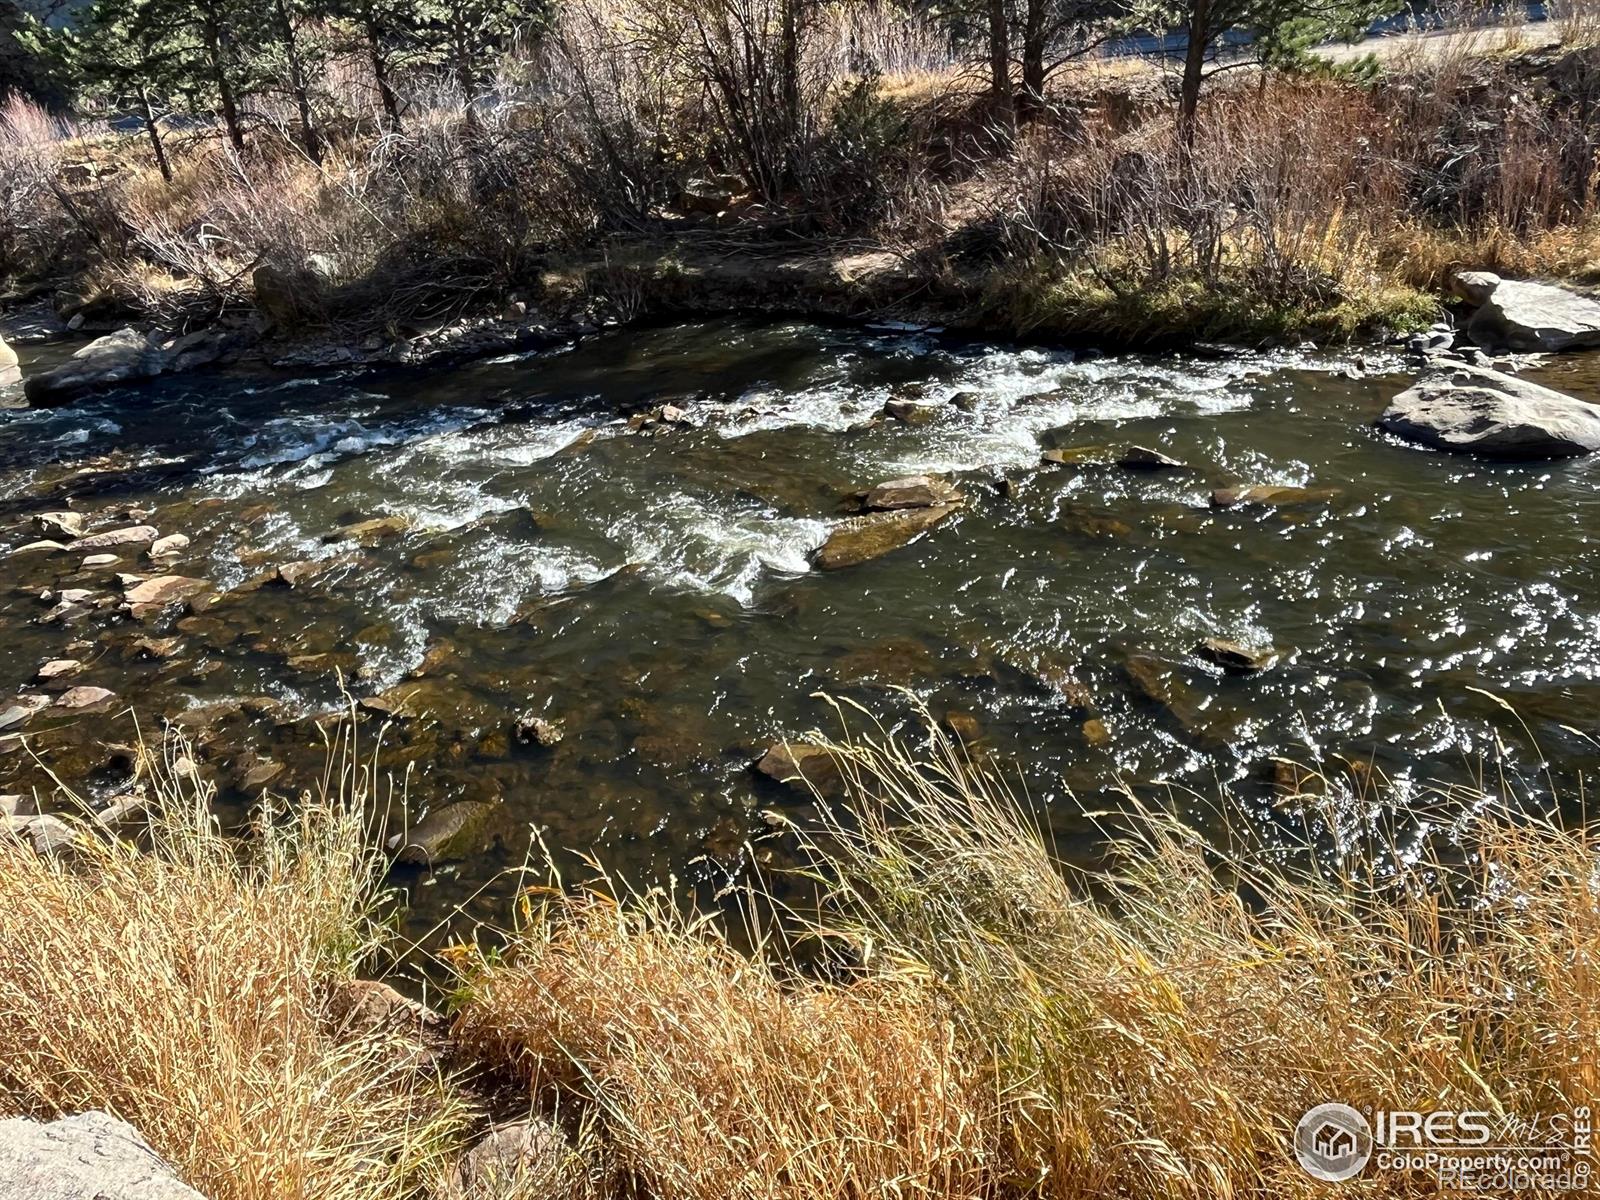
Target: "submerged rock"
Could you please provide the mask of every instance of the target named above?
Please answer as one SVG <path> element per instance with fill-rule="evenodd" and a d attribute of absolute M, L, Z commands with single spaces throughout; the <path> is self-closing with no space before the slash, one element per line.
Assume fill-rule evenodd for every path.
<path fill-rule="evenodd" d="M 1126 450 L 1117 458 L 1117 465 L 1127 469 L 1153 470 L 1186 468 L 1187 464 L 1156 450 L 1134 444 Z"/>
<path fill-rule="evenodd" d="M 43 1123 L 23 1116 L 0 1121 L 0 1195 L 39 1200 L 206 1200 L 200 1193 L 185 1185 L 131 1125 L 98 1110 Z"/>
<path fill-rule="evenodd" d="M 922 474 L 886 481 L 871 489 L 862 502 L 863 511 L 883 511 L 931 507 L 956 503 L 961 500 L 961 494 L 947 481 L 938 477 Z"/>
<path fill-rule="evenodd" d="M 923 508 L 875 513 L 847 520 L 834 527 L 825 542 L 812 554 L 811 561 L 818 569 L 833 570 L 856 565 L 881 556 L 909 544 L 922 534 L 940 523 L 956 511 L 956 505 L 946 504 Z"/>
<path fill-rule="evenodd" d="M 755 771 L 775 781 L 808 793 L 812 788 L 823 794 L 834 794 L 843 789 L 844 776 L 837 758 L 833 752 L 823 747 L 801 743 L 778 742 L 771 746 L 754 765 Z"/>
<path fill-rule="evenodd" d="M 41 684 L 49 684 L 76 674 L 85 669 L 84 663 L 75 659 L 66 658 L 47 661 L 39 668 L 34 677 L 35 682 Z"/>
<path fill-rule="evenodd" d="M 880 414 L 910 426 L 920 426 L 928 424 L 937 419 L 941 406 L 909 400 L 893 399 L 885 402 Z"/>
<path fill-rule="evenodd" d="M 350 540 L 364 547 L 371 547 L 388 538 L 403 535 L 410 527 L 409 519 L 401 515 L 393 515 L 359 522 L 339 528 L 325 537 L 324 542 Z"/>
<path fill-rule="evenodd" d="M 1462 364 L 1425 378 L 1396 396 L 1376 422 L 1378 427 L 1407 440 L 1438 449 L 1506 460 L 1530 460 L 1572 457 L 1600 451 L 1600 407 L 1538 384 L 1485 368 Z"/>
<path fill-rule="evenodd" d="M 464 859 L 488 849 L 503 837 L 510 824 L 504 804 L 493 801 L 462 800 L 432 811 L 402 838 L 394 859 L 397 864 L 429 868 L 440 863 Z"/>
<path fill-rule="evenodd" d="M 1210 506 L 1219 509 L 1238 507 L 1281 507 L 1325 503 L 1334 499 L 1340 494 L 1337 488 L 1313 488 L 1273 485 L 1250 485 L 1214 489 L 1210 497 Z"/>
<path fill-rule="evenodd" d="M 528 713 L 518 716 L 513 727 L 513 735 L 519 744 L 550 748 L 560 743 L 564 736 L 564 730 L 559 722 L 553 722 L 535 714 Z"/>
<path fill-rule="evenodd" d="M 183 534 L 171 534 L 157 539 L 151 544 L 146 553 L 151 559 L 177 557 L 190 546 L 190 538 Z"/>

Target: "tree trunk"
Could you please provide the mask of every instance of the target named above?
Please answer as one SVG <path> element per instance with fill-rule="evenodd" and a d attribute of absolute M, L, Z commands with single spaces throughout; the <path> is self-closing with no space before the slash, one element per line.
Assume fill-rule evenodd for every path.
<path fill-rule="evenodd" d="M 229 79 L 224 57 L 224 34 L 214 6 L 209 5 L 203 10 L 202 33 L 209 69 L 217 91 L 222 115 L 229 140 L 234 150 L 243 153 L 244 139 L 233 88 Z"/>
<path fill-rule="evenodd" d="M 148 90 L 141 87 L 138 93 L 141 114 L 147 135 L 153 150 L 157 165 L 164 180 L 170 183 L 172 179 L 171 168 L 163 146 L 154 112 L 150 103 Z"/>
<path fill-rule="evenodd" d="M 454 72 L 462 95 L 468 132 L 474 133 L 479 129 L 475 103 L 478 96 L 478 86 L 472 67 L 472 51 L 466 17 L 458 3 L 452 11 L 451 30 Z"/>
<path fill-rule="evenodd" d="M 780 150 L 782 161 L 782 178 L 779 187 L 786 188 L 795 184 L 796 166 L 794 159 L 801 126 L 799 28 L 798 6 L 803 0 L 782 0 L 781 16 L 782 24 L 782 42 L 780 52 L 780 83 L 783 111 L 781 124 L 782 140 Z"/>
<path fill-rule="evenodd" d="M 1046 36 L 1046 0 L 1028 0 L 1024 23 L 1022 54 L 1022 89 L 1019 98 L 1019 119 L 1030 120 L 1044 108 Z"/>
<path fill-rule="evenodd" d="M 1192 0 L 1186 31 L 1188 40 L 1180 92 L 1179 126 L 1183 144 L 1188 147 L 1193 145 L 1196 119 L 1207 48 L 1213 33 L 1211 26 L 1211 0 Z"/>
<path fill-rule="evenodd" d="M 1010 42 L 1008 17 L 1005 0 L 988 0 L 988 35 L 992 93 L 1008 111 L 1012 103 L 1012 91 L 1010 75 Z"/>
<path fill-rule="evenodd" d="M 382 44 L 382 32 L 370 14 L 364 22 L 370 63 L 389 131 L 398 133 L 401 129 L 401 122 L 398 98 L 390 82 L 387 57 Z"/>
<path fill-rule="evenodd" d="M 274 12 L 278 28 L 278 35 L 284 47 L 288 66 L 290 89 L 296 104 L 301 131 L 302 145 L 308 157 L 319 166 L 322 161 L 321 143 L 315 128 L 309 99 L 307 77 L 300 54 L 296 33 L 287 5 L 287 0 L 274 0 Z"/>

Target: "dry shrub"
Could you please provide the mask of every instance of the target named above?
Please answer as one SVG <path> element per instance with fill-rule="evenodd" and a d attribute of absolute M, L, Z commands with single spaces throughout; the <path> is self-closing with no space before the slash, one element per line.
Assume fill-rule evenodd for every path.
<path fill-rule="evenodd" d="M 358 813 L 365 794 L 307 796 L 295 814 L 263 808 L 244 851 L 216 831 L 209 788 L 159 771 L 148 852 L 84 826 L 77 852 L 64 861 L 39 856 L 13 837 L 0 841 L 0 1107 L 44 1118 L 98 1107 L 132 1123 L 189 1183 L 214 1200 L 365 1200 L 404 1195 L 424 1173 L 436 1171 L 462 1114 L 437 1081 L 418 1080 L 401 1049 L 380 1032 L 333 1038 L 328 993 L 372 944 L 371 910 L 381 862 L 369 849 Z"/>
<path fill-rule="evenodd" d="M 52 197 L 51 182 L 63 156 L 63 144 L 71 130 L 36 103 L 20 95 L 0 92 L 0 284 L 43 268 L 56 253 L 60 216 Z"/>
<path fill-rule="evenodd" d="M 1600 899 L 1594 872 L 1600 834 L 1590 825 L 1570 829 L 1474 791 L 1434 796 L 1433 817 L 1451 813 L 1454 839 L 1415 846 L 1388 828 L 1309 814 L 1303 851 L 1258 839 L 1259 817 L 1233 830 L 1239 841 L 1210 844 L 1176 819 L 1137 807 L 1113 826 L 1108 870 L 1082 879 L 1062 866 L 1001 779 L 934 728 L 921 748 L 884 738 L 836 747 L 852 780 L 848 805 L 816 848 L 820 869 L 834 880 L 835 932 L 849 933 L 869 958 L 916 968 L 939 983 L 974 1058 L 995 1064 L 1012 1185 L 1045 1197 L 1324 1196 L 1323 1186 L 1301 1172 L 1287 1152 L 1295 1122 L 1312 1105 L 1330 1100 L 1387 1109 L 1473 1109 L 1527 1119 L 1591 1103 L 1600 1077 Z M 1369 1171 L 1362 1194 L 1433 1195 L 1433 1180 Z M 1370 795 L 1354 811 L 1382 811 Z"/>
<path fill-rule="evenodd" d="M 978 1197 L 989 1136 L 983 1117 L 987 1101 L 973 1070 L 957 1053 L 949 1023 L 921 980 L 879 976 L 836 987 L 788 977 L 762 952 L 742 956 L 711 923 L 683 919 L 658 900 L 627 907 L 594 897 L 553 900 L 517 938 L 505 964 L 479 964 L 461 1019 L 460 1037 L 475 1053 L 508 1066 L 532 1086 L 596 1112 L 619 1167 L 659 1200 L 716 1200 L 911 1195 Z"/>

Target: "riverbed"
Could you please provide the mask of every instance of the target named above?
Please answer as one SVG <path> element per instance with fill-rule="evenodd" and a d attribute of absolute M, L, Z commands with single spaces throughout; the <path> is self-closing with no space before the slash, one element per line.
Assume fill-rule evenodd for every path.
<path fill-rule="evenodd" d="M 1600 675 L 1600 466 L 1588 461 L 1510 466 L 1427 452 L 1380 435 L 1369 423 L 1410 377 L 1401 357 L 1301 349 L 1112 357 L 987 343 L 911 329 L 720 321 L 603 333 L 543 350 L 421 374 L 377 371 L 290 375 L 240 369 L 164 379 L 57 409 L 0 411 L 0 702 L 93 685 L 116 697 L 88 709 L 40 708 L 0 740 L 0 793 L 50 788 L 47 766 L 94 800 L 127 792 L 127 744 L 187 712 L 198 766 L 236 807 L 261 783 L 283 793 L 316 781 L 323 753 L 315 722 L 359 700 L 409 822 L 462 800 L 502 806 L 495 842 L 413 875 L 419 922 L 444 914 L 527 857 L 531 832 L 634 880 L 736 878 L 761 856 L 778 814 L 803 815 L 810 798 L 751 769 L 776 738 L 838 728 L 826 692 L 909 734 L 920 704 L 992 761 L 1008 763 L 1067 854 L 1088 834 L 1078 811 L 1124 784 L 1271 803 L 1295 778 L 1283 759 L 1386 780 L 1384 804 L 1421 785 L 1489 769 L 1570 786 L 1596 762 Z M 843 570 L 816 570 L 811 556 L 876 483 L 921 472 L 946 477 L 964 497 L 958 511 L 903 548 Z M 159 566 L 136 544 L 87 569 L 81 552 L 6 553 L 39 538 L 37 513 L 79 510 L 90 533 L 144 524 L 191 541 Z M 127 575 L 177 574 L 214 588 L 136 622 L 120 609 Z M 1271 653 L 1267 669 L 1236 675 L 1195 653 L 1208 637 Z M 1242 485 L 1286 488 L 1271 502 L 1217 507 L 1213 493 Z M 1539 378 L 1593 397 L 1579 359 L 1550 365 Z M 1158 471 L 1115 464 L 1134 445 L 1183 464 Z M 31 682 L 43 662 L 83 664 L 49 686 Z M 1041 461 L 1049 449 L 1107 448 L 1062 464 Z M 927 406 L 909 422 L 880 414 L 891 401 Z M 543 746 L 524 732 L 534 715 L 560 734 Z"/>

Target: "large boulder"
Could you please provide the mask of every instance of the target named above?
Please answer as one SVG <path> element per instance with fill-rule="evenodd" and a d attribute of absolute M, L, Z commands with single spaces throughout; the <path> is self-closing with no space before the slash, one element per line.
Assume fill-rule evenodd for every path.
<path fill-rule="evenodd" d="M 91 341 L 60 366 L 28 376 L 23 387 L 29 402 L 40 405 L 64 403 L 86 393 L 124 383 L 140 381 L 210 363 L 221 357 L 228 339 L 213 330 L 201 330 L 175 338 L 156 332 L 145 335 L 130 327 Z"/>
<path fill-rule="evenodd" d="M 1579 456 L 1600 450 L 1600 407 L 1532 382 L 1484 368 L 1461 365 L 1426 377 L 1396 396 L 1375 424 L 1395 435 L 1433 448 L 1506 460 L 1534 460 Z"/>
<path fill-rule="evenodd" d="M 23 1117 L 0 1120 L 0 1195 L 38 1200 L 204 1200 L 203 1196 L 179 1180 L 169 1165 L 158 1156 L 133 1127 L 99 1110 L 44 1123 Z"/>
<path fill-rule="evenodd" d="M 22 377 L 18 357 L 13 349 L 0 336 L 0 387 L 11 386 L 21 382 Z"/>
<path fill-rule="evenodd" d="M 1600 303 L 1555 286 L 1527 281 L 1505 280 L 1486 272 L 1464 272 L 1452 283 L 1456 294 L 1481 305 L 1467 324 L 1468 335 L 1481 346 L 1528 352 L 1551 352 L 1600 346 Z"/>

